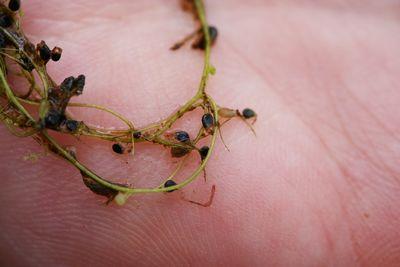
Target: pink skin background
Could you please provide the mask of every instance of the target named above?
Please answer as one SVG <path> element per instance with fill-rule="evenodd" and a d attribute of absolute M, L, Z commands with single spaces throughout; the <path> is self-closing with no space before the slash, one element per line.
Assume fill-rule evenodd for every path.
<path fill-rule="evenodd" d="M 237 108 L 253 107 L 259 117 L 255 126 L 257 138 L 238 120 L 223 127 L 223 134 L 230 151 L 225 150 L 220 139 L 207 169 L 208 183 L 201 178 L 184 192 L 186 197 L 205 201 L 213 183 L 217 190 L 212 207 L 204 208 L 183 201 L 181 192 L 134 197 L 123 207 L 103 205 L 104 199 L 93 194 L 83 185 L 78 170 L 54 155 L 46 155 L 34 140 L 13 138 L 1 125 L 0 262 L 2 266 L 291 266 L 400 266 L 400 58 L 400 3 L 394 0 L 273 0 L 223 1 L 206 1 L 208 20 L 219 28 L 220 36 L 212 52 L 212 60 L 218 74 L 211 78 L 208 91 L 220 105 Z M 120 112 L 140 126 L 159 119 L 172 112 L 195 92 L 202 69 L 203 54 L 186 47 L 175 53 L 167 50 L 173 43 L 195 28 L 191 17 L 180 10 L 178 1 L 161 0 L 141 1 L 84 1 L 23 1 L 25 32 L 35 44 L 43 39 L 52 47 L 58 45 L 64 49 L 61 62 L 49 62 L 50 73 L 59 83 L 67 76 L 84 73 L 87 77 L 85 92 L 77 101 L 105 105 Z M 130 157 L 113 155 L 108 143 L 83 139 L 77 149 L 78 157 L 106 177 L 121 177 L 134 184 L 136 177 L 161 177 L 171 171 L 171 162 L 166 151 L 147 146 L 138 147 L 138 164 L 132 164 Z M 111 126 L 120 122 L 91 110 L 71 110 L 76 118 L 98 125 Z M 28 159 L 30 155 L 40 155 L 38 160 Z M 60 138 L 67 145 L 75 140 Z"/>

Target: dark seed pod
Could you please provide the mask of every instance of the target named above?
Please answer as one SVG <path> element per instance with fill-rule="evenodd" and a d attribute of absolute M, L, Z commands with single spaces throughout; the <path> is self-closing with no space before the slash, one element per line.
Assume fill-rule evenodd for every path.
<path fill-rule="evenodd" d="M 124 149 L 121 144 L 115 143 L 117 144 L 113 144 L 112 146 L 112 150 L 116 153 L 118 154 L 122 154 L 124 153 Z"/>
<path fill-rule="evenodd" d="M 8 15 L 4 13 L 0 13 L 0 27 L 6 28 L 10 27 L 13 23 L 13 19 Z"/>
<path fill-rule="evenodd" d="M 200 148 L 199 153 L 201 157 L 201 160 L 204 160 L 207 156 L 209 151 L 209 147 L 208 146 L 204 146 Z"/>
<path fill-rule="evenodd" d="M 246 108 L 242 111 L 242 116 L 246 119 L 248 119 L 256 116 L 256 114 L 252 109 Z"/>
<path fill-rule="evenodd" d="M 37 45 L 37 49 L 39 53 L 41 59 L 46 63 L 50 60 L 51 56 L 51 51 L 45 42 L 43 40 Z"/>
<path fill-rule="evenodd" d="M 209 26 L 208 31 L 209 29 L 210 42 L 212 46 L 214 44 L 216 40 L 218 35 L 218 31 L 216 27 L 212 26 Z M 204 50 L 206 46 L 206 40 L 204 35 L 202 32 L 202 37 L 196 42 L 192 45 L 192 48 L 197 49 L 199 49 Z"/>
<path fill-rule="evenodd" d="M 10 0 L 10 1 L 8 6 L 11 11 L 15 11 L 14 12 L 19 10 L 20 8 L 20 0 Z"/>
<path fill-rule="evenodd" d="M 61 84 L 60 87 L 61 90 L 65 92 L 71 92 L 73 87 L 74 80 L 75 80 L 73 76 L 71 76 L 65 79 L 64 80 Z"/>
<path fill-rule="evenodd" d="M 78 95 L 82 94 L 84 86 L 85 86 L 85 75 L 82 75 L 82 74 L 78 76 L 74 81 L 74 88 L 76 88 L 76 92 Z"/>
<path fill-rule="evenodd" d="M 176 185 L 178 184 L 174 181 L 172 180 L 168 180 L 164 183 L 164 187 L 166 188 L 171 187 Z M 166 192 L 172 192 L 176 190 L 177 189 L 172 189 L 174 190 L 169 190 Z"/>
<path fill-rule="evenodd" d="M 179 158 L 184 156 L 188 154 L 190 151 L 190 149 L 179 147 L 172 147 L 171 150 L 171 156 L 175 158 Z"/>
<path fill-rule="evenodd" d="M 209 129 L 213 126 L 214 126 L 214 118 L 212 114 L 208 113 L 207 113 L 202 116 L 202 124 L 204 128 L 204 129 L 208 130 Z"/>
<path fill-rule="evenodd" d="M 62 49 L 58 47 L 54 47 L 51 52 L 51 58 L 53 61 L 57 61 L 60 60 L 62 53 Z"/>
<path fill-rule="evenodd" d="M 74 132 L 78 129 L 79 123 L 78 121 L 74 120 L 66 120 L 65 124 L 67 129 L 72 132 Z"/>
<path fill-rule="evenodd" d="M 93 192 L 96 194 L 104 196 L 108 198 L 107 204 L 115 198 L 115 197 L 118 193 L 119 192 L 115 190 L 104 186 L 99 183 L 86 175 L 82 172 L 81 171 L 83 181 L 86 186 Z"/>
<path fill-rule="evenodd" d="M 180 142 L 184 143 L 190 141 L 190 138 L 188 133 L 184 131 L 179 131 L 175 132 L 175 139 L 179 141 Z"/>
<path fill-rule="evenodd" d="M 142 135 L 140 131 L 137 131 L 133 133 L 133 137 L 136 139 L 142 138 L 141 137 Z"/>
<path fill-rule="evenodd" d="M 45 117 L 44 122 L 45 123 L 45 127 L 52 129 L 57 129 L 63 121 L 64 119 L 64 115 L 63 115 L 59 112 L 56 110 L 50 110 Z"/>

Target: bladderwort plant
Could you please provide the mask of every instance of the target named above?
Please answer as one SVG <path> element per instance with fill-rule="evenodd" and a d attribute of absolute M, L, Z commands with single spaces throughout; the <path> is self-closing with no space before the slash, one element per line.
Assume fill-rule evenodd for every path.
<path fill-rule="evenodd" d="M 214 149 L 218 132 L 221 126 L 232 118 L 241 118 L 253 130 L 248 120 L 253 118 L 253 124 L 257 116 L 253 110 L 245 108 L 244 113 L 234 109 L 220 107 L 206 91 L 207 83 L 210 75 L 214 75 L 216 70 L 210 63 L 210 54 L 211 46 L 216 40 L 218 33 L 217 28 L 208 25 L 202 0 L 186 0 L 181 3 L 184 9 L 192 13 L 199 26 L 195 31 L 173 46 L 170 50 L 177 50 L 190 40 L 195 39 L 191 48 L 204 50 L 204 67 L 196 94 L 175 112 L 160 121 L 138 128 L 124 116 L 108 108 L 92 104 L 71 102 L 71 98 L 82 95 L 85 84 L 85 75 L 67 77 L 59 84 L 52 79 L 47 72 L 46 65 L 50 60 L 59 61 L 63 50 L 57 46 L 51 50 L 43 40 L 35 46 L 26 36 L 21 27 L 22 13 L 19 0 L 2 0 L 0 6 L 0 119 L 14 136 L 21 137 L 32 137 L 49 150 L 68 161 L 81 172 L 84 184 L 95 193 L 107 197 L 107 203 L 114 201 L 121 206 L 132 195 L 147 193 L 164 193 L 180 190 L 192 182 L 204 171 Z M 110 142 L 114 152 L 120 154 L 128 152 L 133 154 L 135 144 L 145 142 L 162 146 L 170 150 L 171 156 L 181 160 L 175 170 L 157 186 L 152 188 L 139 188 L 131 185 L 112 182 L 100 176 L 80 162 L 75 152 L 57 141 L 53 136 L 54 131 L 66 135 L 72 135 L 76 137 L 85 136 Z M 68 112 L 67 107 L 90 108 L 109 113 L 126 124 L 126 129 L 118 130 L 110 128 L 94 127 L 71 116 Z M 193 111 L 202 108 L 203 114 L 197 135 L 192 139 L 186 131 L 175 131 L 172 136 L 168 133 L 172 126 L 185 114 Z M 200 162 L 196 169 L 181 182 L 176 182 L 175 178 L 189 155 L 193 150 L 199 154 Z M 18 93 L 9 82 L 13 77 L 21 77 L 26 80 L 28 85 L 27 92 L 23 94 Z M 190 202 L 204 206 L 211 205 L 216 186 L 212 186 L 210 198 L 207 203 Z M 207 139 L 209 144 L 198 148 L 199 140 Z"/>

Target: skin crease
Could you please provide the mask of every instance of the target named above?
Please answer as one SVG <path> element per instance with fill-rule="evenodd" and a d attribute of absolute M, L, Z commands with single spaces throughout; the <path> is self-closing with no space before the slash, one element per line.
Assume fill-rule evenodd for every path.
<path fill-rule="evenodd" d="M 76 169 L 55 156 L 44 156 L 39 145 L 32 139 L 16 139 L 1 126 L 1 133 L 0 242 L 0 266 L 173 266 L 398 266 L 400 261 L 400 122 L 399 89 L 400 6 L 398 1 L 333 0 L 321 1 L 294 0 L 206 1 L 208 19 L 221 33 L 211 54 L 218 75 L 210 78 L 208 91 L 220 105 L 237 108 L 252 107 L 260 116 L 255 126 L 257 137 L 240 121 L 231 122 L 221 129 L 230 152 L 225 150 L 220 140 L 207 170 L 208 183 L 201 179 L 184 193 L 197 201 L 207 199 L 210 185 L 215 183 L 217 190 L 212 207 L 204 208 L 183 201 L 179 192 L 135 197 L 122 207 L 102 205 L 104 200 L 85 188 Z M 56 45 L 64 49 L 61 62 L 49 62 L 50 73 L 59 83 L 67 76 L 84 73 L 87 77 L 85 92 L 75 101 L 103 104 L 120 112 L 139 125 L 160 119 L 172 112 L 195 92 L 202 69 L 203 53 L 185 47 L 174 53 L 167 49 L 195 27 L 191 17 L 180 10 L 178 1 L 46 1 L 32 0 L 21 3 L 25 11 L 24 30 L 35 44 L 43 39 L 52 47 Z M 126 164 L 111 152 L 109 144 L 86 140 L 76 148 L 80 159 L 107 177 L 161 174 L 169 170 L 168 153 L 159 156 L 150 148 L 144 147 L 143 165 Z M 116 121 L 98 112 L 73 110 L 74 117 L 104 126 L 115 125 Z M 31 152 L 42 155 L 37 161 L 25 159 Z M 154 164 L 154 169 L 146 168 L 146 162 Z M 115 170 L 128 165 L 126 172 Z"/>

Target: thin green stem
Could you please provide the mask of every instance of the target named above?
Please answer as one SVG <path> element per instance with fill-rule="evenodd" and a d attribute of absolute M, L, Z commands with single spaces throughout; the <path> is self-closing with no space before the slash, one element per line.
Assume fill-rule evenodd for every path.
<path fill-rule="evenodd" d="M 3 89 L 4 89 L 8 99 L 12 104 L 16 106 L 21 113 L 27 117 L 30 121 L 35 122 L 35 121 L 28 111 L 24 108 L 18 100 L 9 86 L 4 73 L 1 70 L 0 72 L 0 82 Z M 3 60 L 0 64 L 4 64 Z"/>

